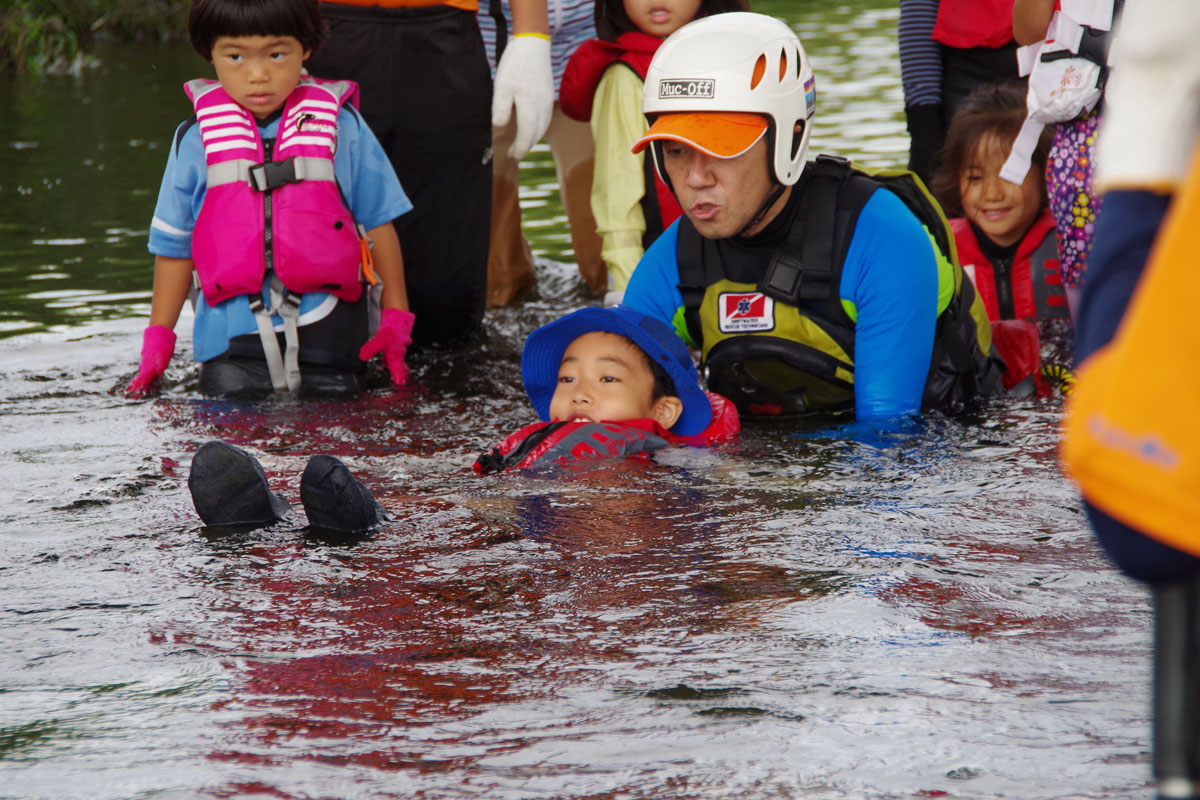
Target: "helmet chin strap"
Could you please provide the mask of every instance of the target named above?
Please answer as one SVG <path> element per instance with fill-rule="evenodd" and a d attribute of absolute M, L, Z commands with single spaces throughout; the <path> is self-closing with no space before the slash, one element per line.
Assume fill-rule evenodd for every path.
<path fill-rule="evenodd" d="M 787 188 L 775 175 L 772 165 L 768 162 L 768 169 L 773 179 L 774 187 L 755 215 L 734 236 L 739 237 L 744 235 L 746 231 L 760 224 L 776 201 L 780 198 Z M 771 159 L 777 145 L 776 137 L 778 136 L 773 119 L 769 123 L 766 135 L 768 144 L 768 160 Z M 803 127 L 800 127 L 799 131 L 803 131 Z M 797 123 L 802 126 L 804 122 Z"/>
<path fill-rule="evenodd" d="M 780 183 L 776 182 L 774 188 L 768 196 L 763 204 L 751 220 L 733 235 L 735 237 L 740 237 L 744 235 L 746 231 L 760 224 L 770 209 L 781 196 L 787 187 Z"/>

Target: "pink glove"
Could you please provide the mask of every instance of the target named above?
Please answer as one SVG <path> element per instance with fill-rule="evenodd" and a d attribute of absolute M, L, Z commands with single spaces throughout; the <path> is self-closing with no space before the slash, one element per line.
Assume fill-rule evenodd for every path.
<path fill-rule="evenodd" d="M 177 337 L 172 330 L 162 325 L 150 325 L 144 331 L 141 358 L 138 371 L 125 390 L 126 395 L 133 398 L 141 398 L 159 381 L 172 357 Z"/>
<path fill-rule="evenodd" d="M 405 363 L 406 350 L 411 341 L 411 333 L 415 320 L 415 315 L 405 310 L 387 308 L 382 310 L 380 324 L 376 335 L 362 346 L 359 352 L 359 358 L 366 362 L 382 351 L 394 385 L 403 386 L 407 384 L 409 376 L 409 370 Z"/>

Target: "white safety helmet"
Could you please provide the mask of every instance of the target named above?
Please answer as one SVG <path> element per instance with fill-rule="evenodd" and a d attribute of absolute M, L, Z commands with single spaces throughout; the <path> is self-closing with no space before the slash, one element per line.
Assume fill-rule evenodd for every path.
<path fill-rule="evenodd" d="M 766 134 L 774 149 L 770 164 L 774 179 L 783 187 L 795 184 L 803 171 L 815 110 L 815 86 L 812 66 L 796 34 L 786 24 L 770 16 L 745 11 L 713 15 L 688 23 L 669 36 L 659 47 L 647 71 L 642 111 L 655 123 L 633 149 L 638 153 L 650 143 L 665 140 L 680 141 L 716 157 L 730 158 L 741 154 Z M 661 159 L 661 143 L 652 148 L 658 173 L 669 184 Z M 697 112 L 723 114 L 712 119 L 693 115 Z"/>

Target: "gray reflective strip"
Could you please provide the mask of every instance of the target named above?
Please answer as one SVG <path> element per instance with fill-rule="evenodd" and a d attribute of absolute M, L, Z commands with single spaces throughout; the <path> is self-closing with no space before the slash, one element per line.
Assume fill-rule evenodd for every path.
<path fill-rule="evenodd" d="M 331 159 L 308 157 L 295 157 L 293 163 L 297 179 L 304 180 L 320 180 L 331 181 L 335 180 L 334 165 Z"/>
<path fill-rule="evenodd" d="M 298 352 L 299 348 L 297 319 L 299 314 L 298 304 L 294 302 L 285 302 L 278 312 L 283 319 L 285 330 L 285 343 L 284 364 L 287 388 L 291 391 L 298 392 L 301 386 L 301 379 L 298 361 Z"/>
<path fill-rule="evenodd" d="M 253 189 L 260 192 L 266 191 L 267 185 L 265 170 L 260 168 L 256 170 L 256 167 L 261 167 L 264 165 L 254 165 L 250 168 L 248 179 Z"/>
<path fill-rule="evenodd" d="M 207 187 L 212 187 L 239 181 L 249 182 L 249 170 L 256 162 L 246 159 L 237 159 L 209 165 L 207 169 Z"/>
<path fill-rule="evenodd" d="M 281 355 L 275 333 L 270 311 L 264 307 L 260 307 L 255 313 L 256 320 L 264 353 L 274 390 L 279 391 L 286 391 L 287 383 Z"/>
<path fill-rule="evenodd" d="M 242 181 L 255 185 L 251 182 L 250 171 L 251 167 L 256 166 L 255 162 L 245 159 L 239 159 L 209 165 L 207 171 L 207 184 L 209 188 L 233 182 Z M 335 176 L 333 160 L 311 157 L 296 157 L 293 161 L 293 166 L 297 180 L 318 180 L 335 181 Z M 255 186 L 260 192 L 266 188 Z"/>
<path fill-rule="evenodd" d="M 300 391 L 301 379 L 298 363 L 298 298 L 285 296 L 286 289 L 277 276 L 272 275 L 269 287 L 271 308 L 260 306 L 254 312 L 264 353 L 274 391 Z M 281 355 L 272 320 L 272 314 L 279 314 L 284 324 L 285 352 Z"/>
<path fill-rule="evenodd" d="M 347 81 L 338 81 L 334 82 L 328 82 L 318 86 L 333 93 L 339 100 L 350 91 L 351 83 Z"/>
<path fill-rule="evenodd" d="M 190 91 L 190 97 L 193 98 L 193 102 L 200 97 L 213 89 L 220 88 L 220 84 L 210 79 L 193 79 L 186 82 L 186 90 Z"/>

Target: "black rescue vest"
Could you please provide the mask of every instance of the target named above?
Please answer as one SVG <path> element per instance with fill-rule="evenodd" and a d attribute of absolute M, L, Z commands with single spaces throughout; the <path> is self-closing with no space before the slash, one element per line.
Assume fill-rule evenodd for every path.
<path fill-rule="evenodd" d="M 822 155 L 808 164 L 797 188 L 802 194 L 785 242 L 772 248 L 750 248 L 733 239 L 714 240 L 701 237 L 685 216 L 679 223 L 677 258 L 684 314 L 690 336 L 700 347 L 709 389 L 730 398 L 745 415 L 849 412 L 854 408 L 854 322 L 838 297 L 843 267 L 861 210 L 881 185 L 898 195 L 928 230 L 942 255 L 952 267 L 953 292 L 945 308 L 939 309 L 932 355 L 922 400 L 922 408 L 943 408 L 1001 391 L 1003 363 L 993 348 L 986 313 L 969 280 L 964 280 L 946 218 L 918 178 L 907 170 L 869 176 L 843 159 Z"/>

